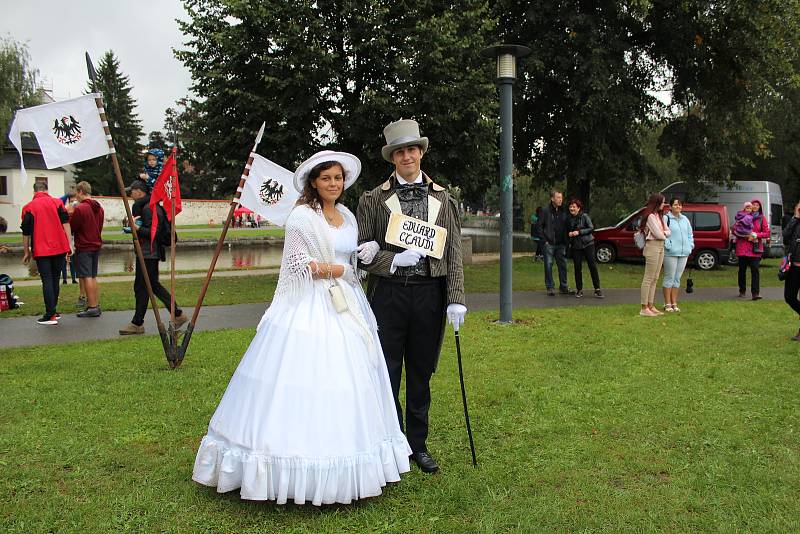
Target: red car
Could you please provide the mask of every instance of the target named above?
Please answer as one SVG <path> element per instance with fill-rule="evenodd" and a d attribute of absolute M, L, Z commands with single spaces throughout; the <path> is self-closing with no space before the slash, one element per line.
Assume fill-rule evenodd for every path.
<path fill-rule="evenodd" d="M 729 254 L 729 226 L 726 206 L 720 204 L 684 203 L 682 214 L 688 217 L 692 227 L 695 247 L 690 258 L 699 269 L 706 270 L 715 268 L 722 262 L 727 262 Z M 633 235 L 637 230 L 643 207 L 621 221 L 616 226 L 597 229 L 594 233 L 597 262 L 602 263 L 612 263 L 618 258 L 633 258 L 642 257 L 642 251 L 635 245 Z"/>

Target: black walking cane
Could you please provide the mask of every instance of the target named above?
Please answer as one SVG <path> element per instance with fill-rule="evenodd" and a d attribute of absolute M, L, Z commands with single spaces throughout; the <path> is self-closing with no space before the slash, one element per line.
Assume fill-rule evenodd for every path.
<path fill-rule="evenodd" d="M 462 363 L 462 358 L 460 344 L 459 329 L 454 329 L 459 373 L 461 389 L 466 425 L 472 457 L 472 463 L 475 468 L 477 465 L 476 454 L 468 411 L 467 399 L 466 395 Z"/>

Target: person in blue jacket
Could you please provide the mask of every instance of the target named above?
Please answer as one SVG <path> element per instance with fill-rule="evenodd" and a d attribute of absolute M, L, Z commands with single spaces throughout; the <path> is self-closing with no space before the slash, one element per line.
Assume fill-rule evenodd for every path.
<path fill-rule="evenodd" d="M 682 215 L 682 202 L 678 197 L 670 200 L 670 211 L 663 216 L 665 225 L 669 227 L 671 233 L 665 242 L 665 248 L 663 286 L 664 300 L 665 304 L 664 308 L 666 312 L 680 312 L 677 301 L 681 283 L 681 277 L 694 246 L 693 232 L 688 218 Z"/>

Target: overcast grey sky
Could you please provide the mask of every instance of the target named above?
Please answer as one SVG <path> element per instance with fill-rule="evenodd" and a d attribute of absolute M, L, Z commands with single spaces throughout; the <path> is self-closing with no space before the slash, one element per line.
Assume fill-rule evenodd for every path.
<path fill-rule="evenodd" d="M 137 103 L 137 110 L 144 131 L 163 130 L 164 109 L 174 105 L 175 100 L 187 95 L 191 81 L 189 73 L 171 52 L 173 48 L 183 48 L 184 39 L 174 19 L 188 19 L 180 0 L 76 0 L 69 2 L 34 0 L 0 0 L 0 34 L 27 44 L 33 66 L 39 70 L 40 76 L 57 100 L 80 96 L 86 88 L 87 79 L 84 52 L 88 51 L 96 67 L 105 51 L 112 49 L 119 59 L 121 71 L 129 77 L 133 96 Z"/>

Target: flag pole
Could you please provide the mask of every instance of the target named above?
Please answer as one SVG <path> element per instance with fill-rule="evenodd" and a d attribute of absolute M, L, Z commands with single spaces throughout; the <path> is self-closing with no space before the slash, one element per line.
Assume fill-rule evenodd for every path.
<path fill-rule="evenodd" d="M 171 240 L 170 246 L 171 264 L 170 310 L 170 352 L 177 368 L 177 330 L 175 324 L 175 306 L 176 300 L 175 296 L 176 284 L 176 273 L 175 269 L 176 253 L 176 243 L 175 238 L 176 234 L 174 189 L 177 185 L 176 174 L 176 167 L 177 163 L 176 156 L 176 152 L 177 145 L 174 145 L 172 150 L 173 164 L 173 168 L 171 177 L 172 187 L 170 190 L 171 204 L 170 224 Z"/>
<path fill-rule="evenodd" d="M 95 100 L 108 144 L 109 152 L 111 156 L 113 169 L 126 212 L 128 222 L 131 227 L 134 247 L 153 311 L 164 351 L 171 368 L 176 368 L 175 361 L 169 349 L 170 345 L 165 327 L 160 317 L 156 300 L 152 290 L 152 286 L 147 270 L 138 236 L 137 228 L 134 222 L 117 157 L 114 143 L 110 131 L 103 103 L 102 96 L 96 96 Z M 85 53 L 87 68 L 92 84 L 92 89 L 96 92 L 96 73 L 88 52 Z"/>
<path fill-rule="evenodd" d="M 265 122 L 263 122 L 258 133 L 253 147 L 251 151 L 230 205 L 229 211 L 219 238 L 202 288 L 201 289 L 192 317 L 186 328 L 186 332 L 183 338 L 182 343 L 177 353 L 176 366 L 181 364 L 184 358 L 206 294 L 219 256 L 220 254 L 237 205 L 250 171 L 256 150 L 262 138 L 265 128 Z"/>

